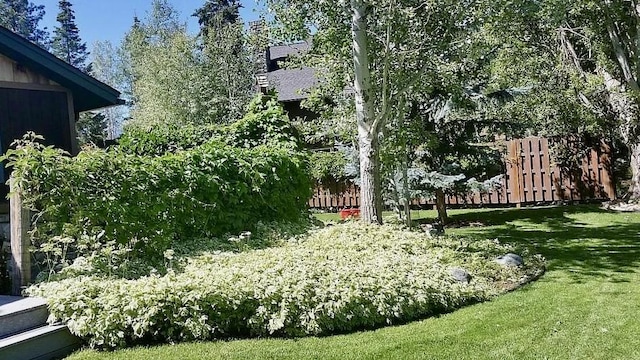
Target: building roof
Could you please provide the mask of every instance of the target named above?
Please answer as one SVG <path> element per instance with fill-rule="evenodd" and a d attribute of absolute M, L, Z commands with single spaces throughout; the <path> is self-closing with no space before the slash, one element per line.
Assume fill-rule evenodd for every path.
<path fill-rule="evenodd" d="M 271 61 L 284 59 L 291 55 L 296 55 L 308 51 L 310 47 L 307 42 L 294 43 L 296 44 L 284 45 L 272 46 L 269 48 L 268 59 Z"/>
<path fill-rule="evenodd" d="M 276 68 L 276 70 L 270 71 L 266 74 L 269 86 L 276 89 L 278 93 L 278 100 L 282 102 L 289 102 L 302 100 L 307 98 L 308 92 L 319 83 L 317 71 L 310 67 L 302 67 L 300 68 Z M 308 51 L 310 47 L 307 42 L 294 43 L 296 44 L 273 46 L 269 47 L 267 54 L 267 63 L 278 63 L 278 67 L 282 64 L 286 64 L 287 59 Z"/>
<path fill-rule="evenodd" d="M 61 60 L 52 54 L 0 25 L 0 53 L 8 57 L 22 65 L 52 80 L 73 92 L 75 111 L 81 112 L 116 105 L 124 103 L 119 98 L 120 92 Z"/>
<path fill-rule="evenodd" d="M 318 84 L 318 80 L 315 69 L 307 67 L 295 69 L 280 69 L 267 73 L 267 77 L 269 85 L 277 90 L 278 94 L 278 100 L 283 102 L 296 101 L 307 98 L 307 92 L 312 88 Z"/>

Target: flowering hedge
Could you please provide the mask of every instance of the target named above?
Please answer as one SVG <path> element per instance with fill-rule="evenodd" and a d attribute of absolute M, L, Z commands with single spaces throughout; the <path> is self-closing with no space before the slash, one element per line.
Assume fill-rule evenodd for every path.
<path fill-rule="evenodd" d="M 290 240 L 283 246 L 241 253 L 207 253 L 188 259 L 185 268 L 162 276 L 153 275 L 134 280 L 117 279 L 113 280 L 86 276 L 41 284 L 27 289 L 30 295 L 48 297 L 52 321 L 65 321 L 73 333 L 88 340 L 91 346 L 112 348 L 140 342 L 200 340 L 238 336 L 295 336 L 339 333 L 396 323 L 452 310 L 466 304 L 484 300 L 506 289 L 496 284 L 516 283 L 542 265 L 541 258 L 524 256 L 528 267 L 518 268 L 505 268 L 492 261 L 496 256 L 512 250 L 493 241 L 469 241 L 449 238 L 430 239 L 424 234 L 395 229 L 389 226 L 371 226 L 356 223 L 336 226 L 316 231 L 304 238 Z M 469 284 L 456 281 L 449 271 L 454 267 L 464 267 L 473 277 Z"/>

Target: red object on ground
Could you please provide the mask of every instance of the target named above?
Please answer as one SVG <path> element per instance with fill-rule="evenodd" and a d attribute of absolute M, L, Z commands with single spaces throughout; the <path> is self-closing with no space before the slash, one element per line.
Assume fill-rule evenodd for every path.
<path fill-rule="evenodd" d="M 351 217 L 355 218 L 359 218 L 360 216 L 360 210 L 358 209 L 342 209 L 344 210 L 340 210 L 340 216 L 342 220 L 343 220 L 347 219 Z"/>

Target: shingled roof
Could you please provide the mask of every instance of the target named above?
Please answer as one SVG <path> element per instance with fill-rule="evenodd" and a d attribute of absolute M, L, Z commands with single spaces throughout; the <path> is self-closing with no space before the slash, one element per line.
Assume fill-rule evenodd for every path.
<path fill-rule="evenodd" d="M 294 43 L 296 44 L 285 45 L 273 46 L 269 48 L 269 60 L 273 61 L 276 60 L 283 60 L 292 55 L 297 55 L 304 52 L 308 51 L 310 47 L 307 42 Z"/>
<path fill-rule="evenodd" d="M 278 100 L 283 102 L 296 101 L 306 99 L 308 91 L 318 84 L 315 68 L 304 67 L 299 69 L 280 69 L 267 73 L 269 85 L 278 91 Z"/>
<path fill-rule="evenodd" d="M 266 73 L 269 86 L 276 89 L 278 93 L 278 100 L 282 102 L 290 102 L 302 100 L 306 98 L 309 91 L 319 83 L 316 70 L 310 67 L 292 68 L 279 68 L 289 58 L 305 52 L 309 50 L 309 44 L 305 42 L 295 44 L 274 46 L 270 47 L 267 53 L 267 61 L 271 63 L 278 63 L 278 69 Z"/>
<path fill-rule="evenodd" d="M 73 92 L 75 110 L 80 112 L 124 103 L 119 98 L 120 93 L 116 90 L 54 56 L 54 55 L 0 25 L 0 53 L 12 59 L 22 65 L 52 80 Z"/>

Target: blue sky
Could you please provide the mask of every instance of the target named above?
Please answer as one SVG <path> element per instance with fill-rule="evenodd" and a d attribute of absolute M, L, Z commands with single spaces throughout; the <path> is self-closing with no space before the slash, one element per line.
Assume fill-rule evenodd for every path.
<path fill-rule="evenodd" d="M 117 44 L 131 26 L 134 15 L 143 17 L 150 8 L 151 0 L 71 0 L 76 17 L 76 21 L 82 38 L 91 49 L 94 42 L 100 40 L 109 40 Z M 196 33 L 198 29 L 197 19 L 191 16 L 195 10 L 204 4 L 206 0 L 175 0 L 171 2 L 180 13 L 183 20 L 187 22 L 190 33 Z M 58 0 L 31 0 L 36 4 L 45 6 L 46 15 L 41 24 L 47 27 L 50 34 L 56 25 L 56 18 L 58 11 Z M 244 7 L 241 11 L 241 16 L 244 21 L 256 20 L 260 14 L 253 9 L 257 8 L 256 0 L 240 0 Z"/>

